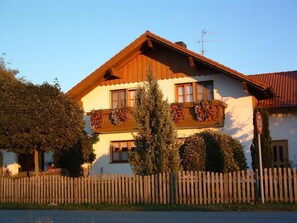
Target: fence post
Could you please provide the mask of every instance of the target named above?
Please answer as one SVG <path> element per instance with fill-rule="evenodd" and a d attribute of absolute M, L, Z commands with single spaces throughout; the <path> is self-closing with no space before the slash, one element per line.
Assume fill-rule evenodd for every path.
<path fill-rule="evenodd" d="M 228 173 L 224 173 L 223 175 L 224 179 L 224 183 L 222 182 L 220 183 L 223 183 L 224 193 L 223 198 L 221 198 L 221 203 L 228 203 L 229 199 L 229 184 L 228 186 L 229 179 L 229 175 Z"/>
<path fill-rule="evenodd" d="M 258 174 L 258 170 L 257 168 L 254 174 L 255 182 L 255 198 L 258 202 L 259 198 L 259 183 Z"/>
<path fill-rule="evenodd" d="M 73 193 L 74 192 L 73 194 L 74 198 L 73 196 L 74 204 L 77 204 L 78 203 L 78 199 L 76 198 L 78 198 L 77 194 L 78 196 L 78 192 L 77 188 L 78 190 L 77 185 L 78 187 L 77 182 L 78 179 L 77 178 L 73 178 L 73 191 L 74 189 Z"/>
<path fill-rule="evenodd" d="M 176 181 L 176 173 L 170 173 L 170 198 L 171 204 L 175 204 L 175 191 L 176 187 L 175 189 Z"/>

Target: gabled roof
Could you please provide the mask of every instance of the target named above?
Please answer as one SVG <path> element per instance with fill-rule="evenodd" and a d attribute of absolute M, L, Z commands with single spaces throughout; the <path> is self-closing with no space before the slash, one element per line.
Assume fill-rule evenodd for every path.
<path fill-rule="evenodd" d="M 221 64 L 201 55 L 189 50 L 184 47 L 177 44 L 169 41 L 161 37 L 150 32 L 151 31 L 147 31 L 140 36 L 117 54 L 93 72 L 71 89 L 66 93 L 77 100 L 79 100 L 85 95 L 96 87 L 100 83 L 104 81 L 107 73 L 111 71 L 113 67 L 116 67 L 132 58 L 153 47 L 154 43 L 160 44 L 170 49 L 189 57 L 190 61 L 196 61 L 204 64 L 242 82 L 246 90 L 257 97 L 259 99 L 264 99 L 273 97 L 274 95 L 273 91 L 266 85 L 254 79 L 251 79 L 247 76 Z"/>
<path fill-rule="evenodd" d="M 249 76 L 251 79 L 265 83 L 273 89 L 276 95 L 276 97 L 272 99 L 261 100 L 260 99 L 259 104 L 269 109 L 276 108 L 297 108 L 297 71 L 288 71 L 286 72 L 268 73 L 252 75 Z"/>

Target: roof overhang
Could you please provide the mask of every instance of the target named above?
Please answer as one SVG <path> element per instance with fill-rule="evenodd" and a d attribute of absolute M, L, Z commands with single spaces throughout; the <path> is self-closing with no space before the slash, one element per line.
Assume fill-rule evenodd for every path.
<path fill-rule="evenodd" d="M 139 37 L 130 44 L 109 60 L 68 91 L 67 94 L 77 100 L 81 100 L 81 98 L 94 89 L 99 84 L 105 80 L 109 78 L 120 78 L 122 74 L 120 72 L 117 68 L 128 61 L 147 50 L 155 49 L 156 45 L 160 44 L 166 47 L 184 55 L 188 57 L 189 59 L 190 66 L 194 67 L 196 63 L 201 63 L 207 66 L 217 70 L 224 74 L 236 79 L 242 82 L 244 89 L 254 96 L 258 99 L 266 99 L 274 97 L 275 95 L 272 89 L 264 84 L 258 81 L 250 79 L 249 77 L 239 72 L 234 70 L 208 58 L 189 50 L 188 49 L 177 44 L 169 41 L 148 31 L 147 31 Z"/>

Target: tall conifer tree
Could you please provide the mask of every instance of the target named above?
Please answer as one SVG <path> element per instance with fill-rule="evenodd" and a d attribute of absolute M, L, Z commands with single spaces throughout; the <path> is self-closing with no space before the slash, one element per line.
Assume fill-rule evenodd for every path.
<path fill-rule="evenodd" d="M 163 94 L 159 87 L 157 81 L 153 76 L 151 69 L 148 67 L 147 74 L 147 82 L 145 82 L 143 86 L 138 88 L 135 99 L 136 103 L 133 113 L 134 120 L 138 133 L 135 137 L 136 150 L 131 153 L 129 161 L 135 174 L 145 175 L 166 172 L 175 172 L 179 170 L 180 163 L 179 152 L 176 135 L 173 122 L 171 116 L 168 101 L 163 99 Z"/>
<path fill-rule="evenodd" d="M 267 110 L 264 108 L 259 107 L 255 109 L 254 114 L 253 123 L 254 121 L 254 136 L 253 143 L 251 147 L 252 163 L 252 168 L 254 169 L 258 169 L 259 167 L 259 157 L 258 138 L 258 134 L 256 124 L 256 114 L 258 110 L 261 113 L 263 122 L 263 132 L 260 136 L 261 142 L 262 160 L 262 164 L 263 168 L 268 168 L 272 167 L 272 162 L 273 156 L 271 148 L 271 139 L 269 127 L 269 116 Z"/>

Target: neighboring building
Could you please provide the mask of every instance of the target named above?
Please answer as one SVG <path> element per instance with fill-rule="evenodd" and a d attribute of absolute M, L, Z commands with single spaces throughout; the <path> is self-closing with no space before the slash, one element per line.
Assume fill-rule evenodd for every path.
<path fill-rule="evenodd" d="M 272 87 L 275 92 L 276 97 L 271 99 L 261 100 L 259 101 L 259 105 L 265 107 L 268 111 L 270 116 L 269 120 L 270 124 L 270 132 L 272 140 L 272 150 L 274 158 L 274 166 L 278 167 L 289 166 L 293 167 L 297 167 L 297 71 L 290 71 L 286 72 L 271 73 L 254 75 L 248 76 L 254 80 L 260 81 L 265 84 Z"/>
<path fill-rule="evenodd" d="M 136 133 L 131 117 L 119 125 L 112 124 L 110 115 L 113 108 L 122 107 L 133 107 L 134 102 L 135 90 L 146 78 L 146 72 L 149 66 L 157 79 L 166 99 L 170 102 L 178 102 L 184 104 L 184 119 L 176 123 L 178 137 L 182 139 L 204 129 L 220 130 L 239 140 L 243 146 L 248 165 L 251 166 L 250 148 L 253 138 L 253 112 L 258 100 L 267 99 L 274 97 L 272 89 L 267 85 L 253 79 L 236 71 L 187 49 L 183 42 L 174 43 L 147 31 L 121 51 L 71 89 L 68 94 L 77 100 L 87 114 L 93 110 L 101 110 L 102 118 L 100 122 L 101 126 L 97 126 L 94 131 L 100 134 L 100 140 L 94 147 L 97 158 L 91 168 L 91 174 L 108 173 L 132 173 L 128 160 L 129 153 L 134 147 L 133 137 Z M 209 121 L 196 121 L 191 112 L 195 102 L 202 99 L 212 100 L 217 110 L 217 115 Z M 91 131 L 89 119 L 86 114 L 87 130 Z"/>

